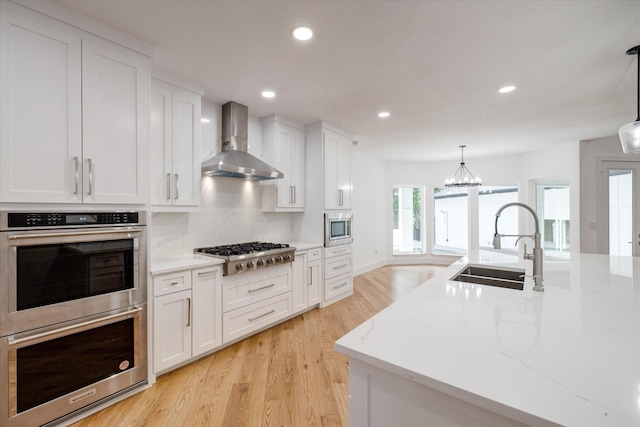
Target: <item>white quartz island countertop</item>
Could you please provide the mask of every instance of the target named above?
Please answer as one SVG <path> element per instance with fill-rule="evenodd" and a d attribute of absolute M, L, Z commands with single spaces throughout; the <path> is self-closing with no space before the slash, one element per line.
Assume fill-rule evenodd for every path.
<path fill-rule="evenodd" d="M 335 343 L 335 349 L 355 360 L 490 411 L 529 425 L 608 426 L 640 426 L 640 258 L 571 253 L 571 260 L 551 262 L 547 256 L 544 266 L 544 293 L 534 292 L 532 280 L 528 278 L 522 291 L 448 280 L 470 263 L 525 268 L 529 275 L 532 263 L 500 252 L 475 251 L 445 269 L 436 276 L 350 332 Z"/>

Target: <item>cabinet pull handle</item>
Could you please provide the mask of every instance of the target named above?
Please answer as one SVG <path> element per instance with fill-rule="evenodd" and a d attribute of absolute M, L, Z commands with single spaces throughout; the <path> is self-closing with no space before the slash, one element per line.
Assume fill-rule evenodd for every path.
<path fill-rule="evenodd" d="M 88 160 L 87 158 L 88 166 L 88 170 L 89 174 L 88 181 L 88 190 L 87 194 L 90 195 L 93 193 L 93 182 L 94 178 L 93 175 L 93 163 L 91 158 L 89 158 Z"/>
<path fill-rule="evenodd" d="M 338 254 L 343 252 L 347 252 L 349 250 L 345 248 L 346 249 L 337 250 L 333 250 L 332 253 L 334 254 Z"/>
<path fill-rule="evenodd" d="M 294 203 L 293 188 L 293 186 L 289 186 L 289 202 L 290 204 Z"/>
<path fill-rule="evenodd" d="M 341 188 L 339 191 L 339 206 L 343 206 L 344 197 L 344 192 Z"/>
<path fill-rule="evenodd" d="M 171 175 L 172 174 L 168 173 L 166 175 L 166 199 L 169 200 L 170 200 L 171 196 Z"/>
<path fill-rule="evenodd" d="M 333 286 L 333 289 L 335 289 L 343 287 L 347 285 L 348 285 L 349 282 L 343 282 L 342 284 Z"/>
<path fill-rule="evenodd" d="M 198 276 L 210 275 L 211 274 L 216 274 L 217 270 L 212 270 L 208 271 L 198 272 Z"/>
<path fill-rule="evenodd" d="M 308 286 L 314 285 L 313 284 L 313 276 L 312 267 L 308 267 Z"/>
<path fill-rule="evenodd" d="M 258 319 L 269 315 L 275 312 L 275 309 L 273 309 L 269 311 L 252 318 L 247 319 L 250 321 L 253 321 Z"/>
<path fill-rule="evenodd" d="M 293 203 L 295 204 L 297 201 L 297 199 L 296 186 L 292 186 L 293 190 Z"/>
<path fill-rule="evenodd" d="M 249 293 L 254 292 L 268 288 L 276 286 L 275 285 L 275 283 L 274 283 L 260 287 L 248 290 Z"/>
<path fill-rule="evenodd" d="M 187 298 L 188 309 L 187 314 L 187 322 L 186 326 L 189 327 L 191 326 L 191 298 Z"/>
<path fill-rule="evenodd" d="M 333 270 L 335 270 L 343 268 L 348 266 L 348 264 L 341 264 L 343 265 L 335 266 L 334 265 Z"/>
<path fill-rule="evenodd" d="M 179 197 L 179 176 L 178 174 L 174 174 L 174 187 L 175 191 L 174 198 L 175 199 L 177 200 Z"/>
<path fill-rule="evenodd" d="M 169 285 L 172 286 L 178 285 L 179 282 L 173 282 Z"/>
<path fill-rule="evenodd" d="M 74 194 L 78 195 L 79 187 L 79 160 L 78 156 L 74 156 L 74 166 L 75 170 L 74 174 L 75 180 Z"/>

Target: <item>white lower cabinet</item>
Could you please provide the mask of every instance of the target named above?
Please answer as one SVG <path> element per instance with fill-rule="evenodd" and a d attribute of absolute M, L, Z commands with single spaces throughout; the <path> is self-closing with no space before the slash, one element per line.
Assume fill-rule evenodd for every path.
<path fill-rule="evenodd" d="M 269 268 L 262 272 L 254 272 L 225 277 L 222 294 L 223 304 L 223 339 L 224 345 L 228 343 L 249 335 L 277 322 L 291 316 L 293 312 L 292 285 L 292 266 L 288 264 L 278 267 Z"/>
<path fill-rule="evenodd" d="M 321 283 L 322 271 L 321 267 L 322 251 L 321 246 L 307 250 L 299 251 L 295 252 L 295 260 L 292 265 L 293 275 L 293 313 L 296 314 L 322 302 Z"/>
<path fill-rule="evenodd" d="M 351 245 L 344 245 L 324 249 L 324 283 L 323 306 L 330 304 L 352 294 L 353 294 L 352 265 L 352 249 Z"/>
<path fill-rule="evenodd" d="M 154 301 L 154 336 L 154 372 L 159 373 L 177 366 L 222 345 L 222 312 L 221 283 L 222 269 L 218 266 L 161 274 L 153 277 Z"/>

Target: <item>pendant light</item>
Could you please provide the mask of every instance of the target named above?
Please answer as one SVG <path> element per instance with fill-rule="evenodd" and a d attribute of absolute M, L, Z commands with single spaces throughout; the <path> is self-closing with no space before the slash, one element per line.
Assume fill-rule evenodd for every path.
<path fill-rule="evenodd" d="M 640 57 L 637 61 L 638 65 L 637 80 L 638 78 L 637 87 L 637 117 L 635 121 L 623 125 L 619 130 L 619 135 L 623 151 L 626 154 L 640 154 Z M 625 53 L 628 55 L 638 55 L 640 50 L 640 45 L 630 49 Z"/>
<path fill-rule="evenodd" d="M 445 179 L 445 187 L 472 187 L 481 185 L 481 179 L 478 177 L 474 177 L 465 165 L 464 158 L 464 149 L 467 145 L 460 145 L 461 151 L 461 160 L 460 165 L 453 177 Z"/>

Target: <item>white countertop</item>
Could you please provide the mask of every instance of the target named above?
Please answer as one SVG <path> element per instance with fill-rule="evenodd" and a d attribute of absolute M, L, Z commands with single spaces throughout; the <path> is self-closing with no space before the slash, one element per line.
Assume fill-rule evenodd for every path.
<path fill-rule="evenodd" d="M 609 425 L 614 426 L 640 425 L 640 258 L 620 257 L 586 254 L 572 254 L 570 262 L 544 262 L 544 293 L 533 292 L 531 278 L 526 279 L 524 291 L 455 282 L 448 280 L 467 264 L 494 264 L 526 268 L 528 275 L 531 271 L 531 261 L 518 261 L 515 257 L 492 251 L 475 251 L 468 257 L 464 257 L 404 297 L 338 340 L 335 345 L 336 350 L 356 359 L 527 424 L 540 424 L 540 420 L 571 426 Z"/>
<path fill-rule="evenodd" d="M 190 269 L 215 265 L 221 265 L 224 263 L 224 259 L 215 258 L 202 255 L 191 254 L 169 258 L 151 259 L 151 275 L 161 274 Z"/>
<path fill-rule="evenodd" d="M 286 242 L 288 243 L 290 247 L 294 247 L 297 251 L 302 251 L 310 249 L 322 247 L 323 245 L 322 243 L 312 242 Z"/>

